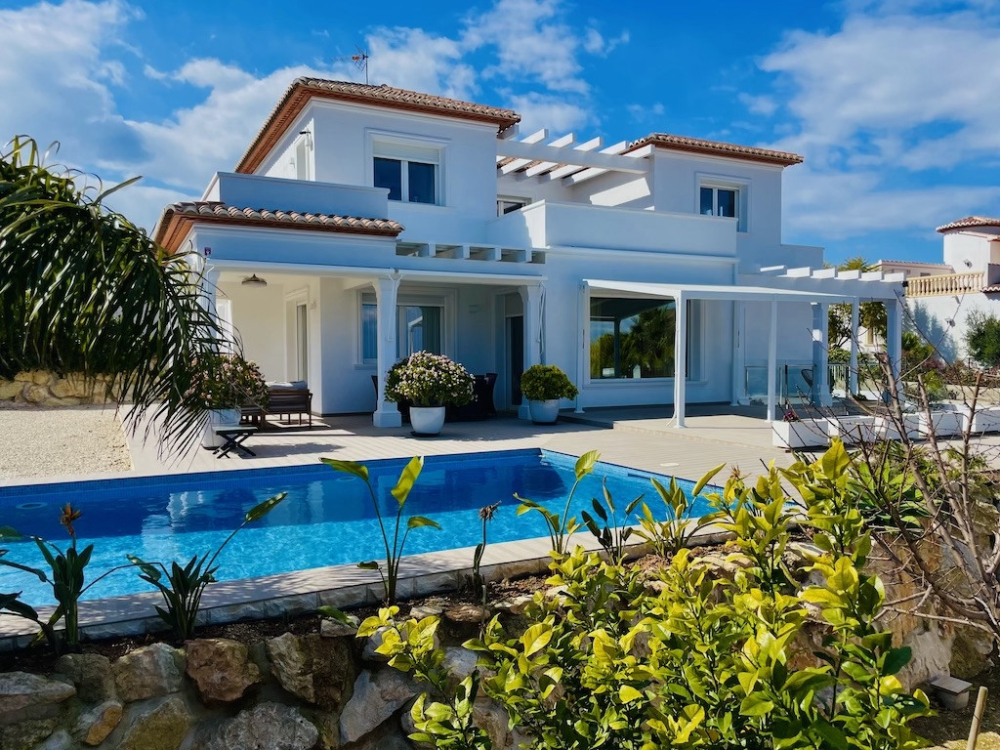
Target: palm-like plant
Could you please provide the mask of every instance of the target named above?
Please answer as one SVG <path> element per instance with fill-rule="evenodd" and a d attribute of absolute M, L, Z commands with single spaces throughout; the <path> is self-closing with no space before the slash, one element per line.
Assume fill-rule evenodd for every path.
<path fill-rule="evenodd" d="M 199 428 L 206 416 L 188 392 L 194 362 L 214 352 L 224 334 L 202 290 L 196 254 L 169 254 L 141 229 L 103 204 L 105 197 L 135 181 L 129 181 L 108 190 L 86 184 L 86 176 L 77 171 L 46 165 L 47 157 L 30 138 L 15 138 L 0 154 L 0 310 L 0 375 L 33 368 L 76 372 L 86 378 L 115 375 L 114 393 L 120 404 L 131 401 L 126 421 L 132 426 L 151 413 L 159 423 L 164 446 L 179 447 Z"/>

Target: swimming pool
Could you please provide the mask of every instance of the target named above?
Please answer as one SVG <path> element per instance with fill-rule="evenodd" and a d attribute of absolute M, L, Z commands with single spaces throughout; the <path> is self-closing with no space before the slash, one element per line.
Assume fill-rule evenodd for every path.
<path fill-rule="evenodd" d="M 14 527 L 23 534 L 40 536 L 64 547 L 69 538 L 59 523 L 59 509 L 68 502 L 84 514 L 75 524 L 79 547 L 95 544 L 87 580 L 125 561 L 128 553 L 150 561 L 182 561 L 212 550 L 238 525 L 247 510 L 266 498 L 287 490 L 288 498 L 260 522 L 245 527 L 219 558 L 218 580 L 234 580 L 355 562 L 384 556 L 381 537 L 368 492 L 362 481 L 319 464 L 298 467 L 241 470 L 172 476 L 83 481 L 70 483 L 0 487 L 0 524 Z M 406 555 L 475 546 L 481 539 L 480 507 L 502 502 L 488 529 L 490 543 L 547 536 L 544 521 L 537 512 L 517 516 L 514 494 L 550 505 L 559 513 L 574 480 L 575 456 L 531 449 L 429 457 L 406 506 L 406 513 L 427 516 L 440 523 L 442 530 L 418 529 L 408 536 Z M 604 477 L 619 509 L 644 492 L 652 510 L 664 517 L 664 509 L 649 480 L 656 475 L 599 462 L 577 491 L 571 513 L 590 508 L 591 497 L 600 497 Z M 34 605 L 53 604 L 50 588 L 30 574 L 0 566 L 0 592 L 23 591 L 23 600 Z M 389 493 L 407 460 L 390 459 L 366 462 L 385 514 L 395 514 L 395 502 Z M 112 597 L 153 590 L 131 569 L 112 574 L 87 591 L 85 599 Z M 32 542 L 9 544 L 9 560 L 42 568 L 42 557 Z M 706 500 L 696 502 L 695 516 L 708 512 Z M 689 497 L 694 483 L 677 480 Z"/>

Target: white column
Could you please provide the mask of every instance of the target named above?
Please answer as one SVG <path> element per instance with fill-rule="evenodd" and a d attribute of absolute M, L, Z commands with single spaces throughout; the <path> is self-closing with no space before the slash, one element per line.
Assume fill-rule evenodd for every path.
<path fill-rule="evenodd" d="M 580 338 L 580 345 L 577 366 L 577 378 L 578 394 L 575 401 L 575 414 L 581 414 L 585 413 L 581 402 L 582 388 L 585 378 L 589 371 L 589 308 L 588 285 L 584 283 L 580 287 L 578 310 L 578 331 Z"/>
<path fill-rule="evenodd" d="M 887 311 L 886 352 L 897 388 L 897 396 L 902 398 L 902 384 L 900 380 L 902 351 L 901 337 L 903 324 L 903 301 L 897 297 L 893 300 L 885 300 Z"/>
<path fill-rule="evenodd" d="M 218 322 L 220 321 L 217 308 L 217 296 L 220 274 L 219 270 L 203 262 L 202 268 L 200 270 L 200 277 L 199 282 L 203 296 L 203 303 L 208 313 Z M 221 349 L 221 345 L 216 348 Z"/>
<path fill-rule="evenodd" d="M 828 380 L 828 303 L 812 303 L 813 317 L 813 329 L 812 333 L 813 347 L 813 402 L 819 406 L 832 406 L 832 400 Z"/>
<path fill-rule="evenodd" d="M 373 416 L 373 426 L 380 428 L 400 427 L 403 422 L 396 403 L 385 400 L 385 383 L 388 370 L 395 363 L 397 355 L 396 336 L 399 275 L 395 274 L 391 277 L 376 279 L 375 286 L 377 309 L 377 361 L 378 387 L 377 406 Z"/>
<path fill-rule="evenodd" d="M 521 286 L 519 290 L 523 304 L 524 365 L 525 369 L 535 364 L 541 364 L 541 346 L 542 330 L 541 307 L 544 288 L 541 284 Z M 519 408 L 518 416 L 523 419 L 530 419 L 529 410 L 527 400 L 522 398 L 522 403 Z"/>
<path fill-rule="evenodd" d="M 777 344 L 777 336 L 778 304 L 777 300 L 772 300 L 770 304 L 770 323 L 768 345 L 768 356 L 767 375 L 768 381 L 766 422 L 774 422 L 776 406 Z"/>
<path fill-rule="evenodd" d="M 674 397 L 674 428 L 685 428 L 686 353 L 687 325 L 686 305 L 683 295 L 679 294 L 675 301 L 676 305 L 675 350 Z"/>
<path fill-rule="evenodd" d="M 740 402 L 741 387 L 743 368 L 742 364 L 743 336 L 741 321 L 744 303 L 734 300 L 732 310 L 733 317 L 732 332 L 732 361 L 731 406 L 737 406 Z"/>
<path fill-rule="evenodd" d="M 858 366 L 858 347 L 859 327 L 860 323 L 859 316 L 859 303 L 857 299 L 852 302 L 851 309 L 851 343 L 848 382 L 848 395 L 852 396 L 857 394 L 859 389 Z"/>

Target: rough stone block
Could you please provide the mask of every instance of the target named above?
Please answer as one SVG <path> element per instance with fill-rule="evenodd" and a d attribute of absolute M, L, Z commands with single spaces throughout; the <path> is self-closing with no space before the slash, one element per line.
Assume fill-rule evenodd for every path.
<path fill-rule="evenodd" d="M 184 670 L 184 656 L 177 650 L 161 642 L 137 650 L 122 657 L 114 664 L 113 670 L 118 694 L 123 701 L 128 702 L 143 700 L 176 692 L 180 689 Z"/>

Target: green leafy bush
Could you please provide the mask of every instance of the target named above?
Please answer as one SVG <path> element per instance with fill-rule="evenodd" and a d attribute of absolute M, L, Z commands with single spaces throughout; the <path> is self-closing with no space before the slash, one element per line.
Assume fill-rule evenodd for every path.
<path fill-rule="evenodd" d="M 985 367 L 990 368 L 1000 366 L 1000 319 L 992 315 L 975 312 L 969 316 L 965 339 L 969 354 L 976 362 Z"/>
<path fill-rule="evenodd" d="M 563 398 L 572 399 L 578 395 L 578 390 L 565 373 L 558 367 L 554 365 L 539 365 L 530 366 L 522 375 L 520 385 L 523 396 L 529 400 L 540 401 Z"/>
<path fill-rule="evenodd" d="M 474 378 L 464 366 L 443 355 L 438 355 L 419 350 L 389 369 L 385 389 L 385 397 L 392 402 L 406 401 L 417 407 L 462 406 L 471 402 L 474 396 Z"/>
<path fill-rule="evenodd" d="M 815 464 L 800 463 L 783 473 L 774 468 L 750 487 L 736 474 L 711 499 L 717 511 L 714 520 L 736 534 L 735 575 L 716 577 L 685 548 L 650 582 L 640 570 L 576 549 L 568 555 L 554 555 L 548 584 L 561 587 L 558 597 L 538 593 L 527 611 L 528 625 L 522 632 L 506 633 L 496 617 L 466 647 L 479 653 L 479 667 L 455 689 L 449 686 L 442 649 L 435 644 L 436 617 L 399 622 L 396 608 L 384 609 L 361 625 L 359 637 L 383 629 L 378 651 L 428 685 L 432 693 L 419 699 L 411 712 L 417 731 L 412 739 L 441 748 L 480 750 L 493 747 L 489 734 L 476 724 L 474 710 L 480 693 L 500 705 L 529 748 L 651 750 L 664 747 L 758 750 L 912 750 L 921 742 L 906 726 L 913 717 L 927 713 L 928 701 L 922 693 L 906 694 L 896 675 L 910 659 L 909 648 L 893 648 L 890 634 L 879 629 L 877 621 L 885 596 L 881 581 L 863 570 L 872 545 L 849 488 L 849 458 L 839 442 Z M 820 582 L 802 586 L 783 568 L 791 521 L 782 482 L 796 486 L 817 548 L 807 563 Z M 802 636 L 807 623 L 826 629 L 820 646 Z"/>

